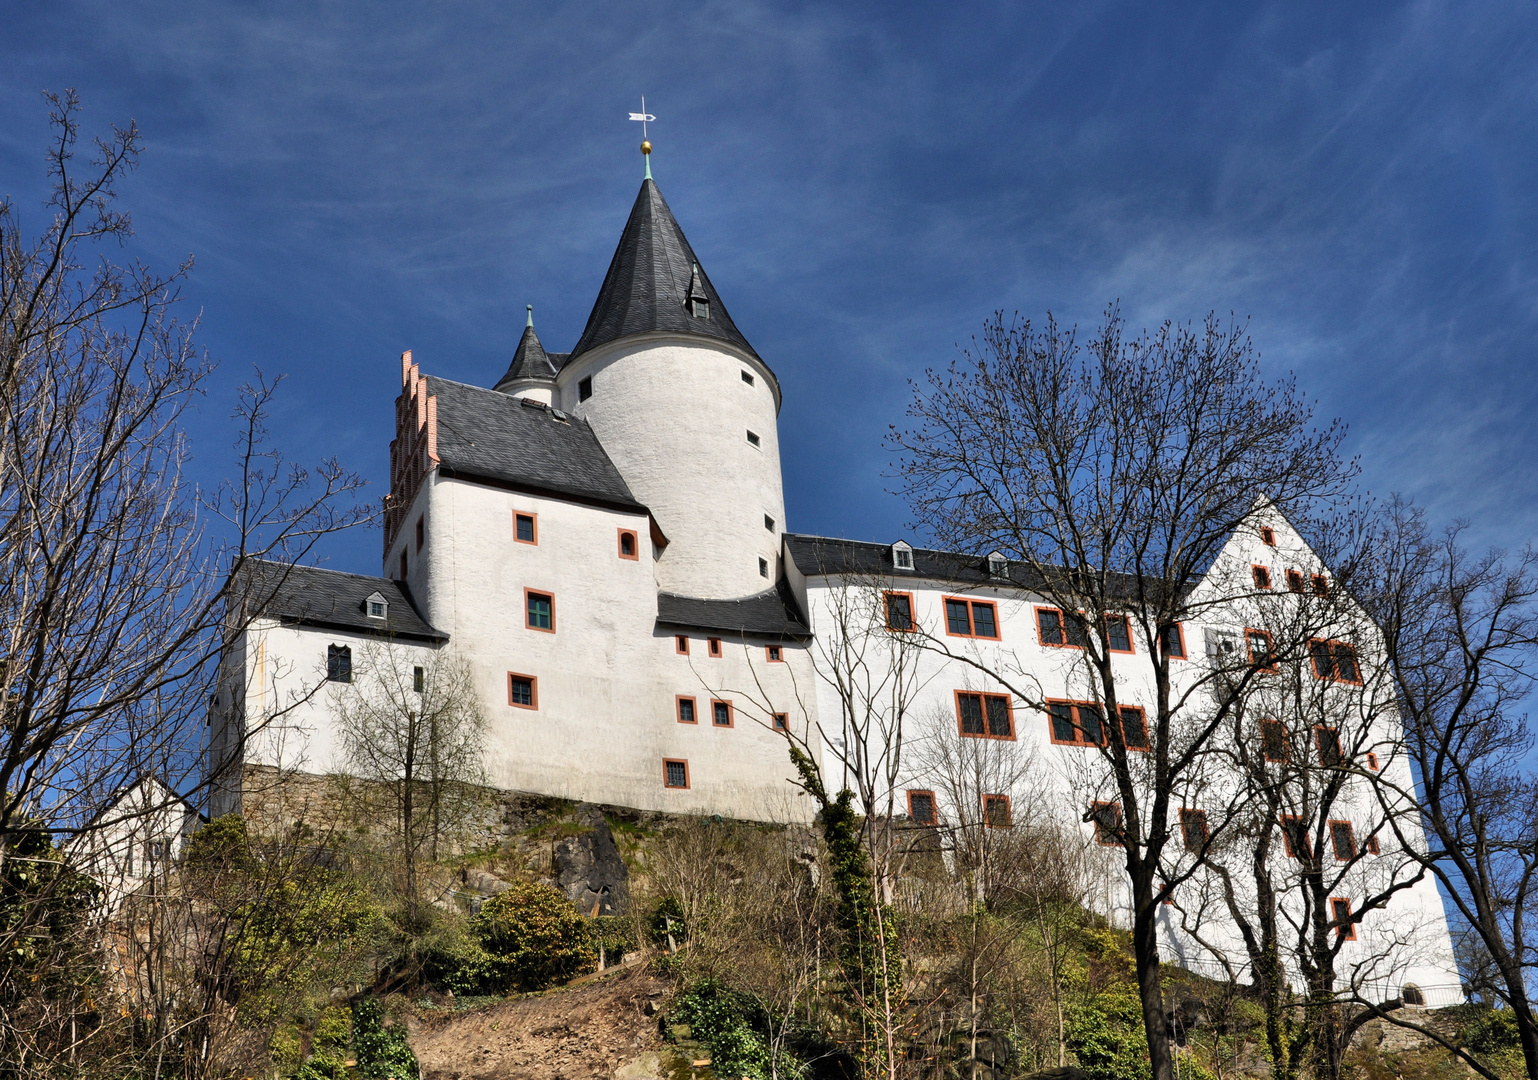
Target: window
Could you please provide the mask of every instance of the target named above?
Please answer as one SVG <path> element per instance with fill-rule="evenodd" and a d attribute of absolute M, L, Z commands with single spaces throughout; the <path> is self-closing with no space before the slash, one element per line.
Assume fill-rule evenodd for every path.
<path fill-rule="evenodd" d="M 618 553 L 620 558 L 630 560 L 639 561 L 638 533 L 631 530 L 618 530 Z"/>
<path fill-rule="evenodd" d="M 1332 924 L 1336 926 L 1339 940 L 1348 941 L 1356 939 L 1356 929 L 1352 917 L 1351 906 L 1349 900 L 1342 898 L 1331 898 L 1330 903 Z"/>
<path fill-rule="evenodd" d="M 710 316 L 709 309 L 710 307 L 708 299 L 696 297 L 690 298 L 690 309 L 692 317 L 700 319 L 708 320 Z"/>
<path fill-rule="evenodd" d="M 915 824 L 925 826 L 932 826 L 938 823 L 935 798 L 933 791 L 907 791 L 907 798 L 909 819 Z"/>
<path fill-rule="evenodd" d="M 1262 755 L 1265 761 L 1283 763 L 1289 760 L 1289 747 L 1285 725 L 1281 721 L 1262 719 L 1259 724 L 1261 739 Z"/>
<path fill-rule="evenodd" d="M 1135 650 L 1133 648 L 1129 616 L 1125 615 L 1109 615 L 1105 616 L 1109 649 L 1114 652 L 1131 653 Z"/>
<path fill-rule="evenodd" d="M 1012 826 L 1012 819 L 1010 799 L 1007 795 L 997 794 L 986 794 L 982 795 L 983 822 L 984 826 L 990 828 L 1007 828 Z"/>
<path fill-rule="evenodd" d="M 414 666 L 413 671 L 413 691 L 417 693 L 423 693 L 425 688 L 425 669 L 421 666 Z"/>
<path fill-rule="evenodd" d="M 1042 645 L 1082 648 L 1086 645 L 1086 629 L 1082 618 L 1076 615 L 1065 620 L 1063 613 L 1055 608 L 1037 607 L 1036 611 L 1038 627 L 1039 640 Z"/>
<path fill-rule="evenodd" d="M 767 578 L 769 575 L 769 568 L 767 559 L 760 557 L 758 560 L 760 576 Z"/>
<path fill-rule="evenodd" d="M 1287 586 L 1291 592 L 1300 594 L 1304 592 L 1304 582 L 1302 573 L 1294 569 L 1288 569 L 1285 574 Z"/>
<path fill-rule="evenodd" d="M 710 656 L 716 658 L 722 657 L 722 646 L 720 638 L 712 637 L 707 639 L 707 649 Z"/>
<path fill-rule="evenodd" d="M 1256 589 L 1268 590 L 1272 588 L 1271 581 L 1270 571 L 1268 567 L 1261 565 L 1252 565 L 1252 576 Z"/>
<path fill-rule="evenodd" d="M 1181 834 L 1186 852 L 1200 852 L 1207 845 L 1210 835 L 1206 814 L 1204 810 L 1182 808 L 1179 815 Z"/>
<path fill-rule="evenodd" d="M 578 384 L 578 389 L 579 403 L 590 399 L 593 395 L 592 377 L 590 376 L 580 380 Z"/>
<path fill-rule="evenodd" d="M 761 443 L 760 436 L 756 433 L 750 430 L 746 430 L 746 436 L 747 442 L 754 447 L 759 447 Z"/>
<path fill-rule="evenodd" d="M 349 646 L 329 645 L 327 652 L 327 680 L 333 682 L 350 683 L 352 679 L 351 651 Z"/>
<path fill-rule="evenodd" d="M 888 591 L 884 595 L 887 629 L 895 631 L 911 631 L 915 628 L 912 597 L 910 593 Z"/>
<path fill-rule="evenodd" d="M 1365 844 L 1365 849 L 1368 854 L 1376 855 L 1380 854 L 1380 846 L 1378 837 L 1375 833 L 1374 835 L 1369 836 Z"/>
<path fill-rule="evenodd" d="M 1122 810 L 1118 802 L 1095 802 L 1091 804 L 1090 819 L 1093 822 L 1096 842 L 1105 846 L 1123 846 L 1125 836 Z"/>
<path fill-rule="evenodd" d="M 1124 745 L 1130 750 L 1147 750 L 1149 746 L 1145 713 L 1140 707 L 1122 706 L 1118 709 L 1120 728 Z"/>
<path fill-rule="evenodd" d="M 743 383 L 750 386 L 755 385 L 755 378 L 753 374 L 745 370 L 740 372 Z"/>
<path fill-rule="evenodd" d="M 509 706 L 528 709 L 537 709 L 538 705 L 537 692 L 537 679 L 533 676 L 515 673 L 509 673 Z"/>
<path fill-rule="evenodd" d="M 526 611 L 526 628 L 554 633 L 555 629 L 554 604 L 552 595 L 525 589 Z"/>
<path fill-rule="evenodd" d="M 674 789 L 688 789 L 690 785 L 687 760 L 681 759 L 664 759 L 664 787 Z"/>
<path fill-rule="evenodd" d="M 1008 578 L 1008 561 L 1002 553 L 994 552 L 989 555 L 987 561 L 988 572 L 990 577 L 1003 578 Z"/>
<path fill-rule="evenodd" d="M 1404 1005 L 1410 1006 L 1425 1007 L 1425 998 L 1423 993 L 1414 983 L 1407 983 L 1402 986 L 1401 999 Z"/>
<path fill-rule="evenodd" d="M 775 529 L 775 519 L 771 516 L 766 514 L 764 517 L 764 526 L 766 530 L 773 532 Z"/>
<path fill-rule="evenodd" d="M 1353 828 L 1349 821 L 1329 821 L 1332 848 L 1337 861 L 1348 862 L 1356 857 L 1357 851 L 1354 839 Z"/>
<path fill-rule="evenodd" d="M 773 730 L 778 731 L 788 731 L 788 713 L 774 713 L 772 716 L 772 722 Z"/>
<path fill-rule="evenodd" d="M 913 551 L 912 547 L 901 540 L 892 545 L 892 557 L 894 569 L 908 571 L 912 571 L 914 567 Z"/>
<path fill-rule="evenodd" d="M 365 602 L 367 616 L 372 619 L 386 619 L 388 612 L 388 604 L 382 595 L 376 592 L 370 595 Z"/>
<path fill-rule="evenodd" d="M 1315 677 L 1322 680 L 1358 684 L 1362 682 L 1359 666 L 1354 648 L 1350 643 L 1312 638 L 1308 644 Z"/>
<path fill-rule="evenodd" d="M 1311 849 L 1302 817 L 1284 815 L 1279 819 L 1285 854 L 1289 857 L 1302 860 L 1307 858 Z"/>
<path fill-rule="evenodd" d="M 974 693 L 965 691 L 956 691 L 956 700 L 959 729 L 962 736 L 989 738 L 1014 739 L 1014 734 L 1011 703 L 1008 695 Z"/>
<path fill-rule="evenodd" d="M 399 556 L 399 579 L 402 580 L 406 579 L 408 572 L 408 554 L 404 549 Z"/>
<path fill-rule="evenodd" d="M 1315 594 L 1322 597 L 1328 597 L 1330 590 L 1329 581 L 1326 575 L 1322 574 L 1313 574 L 1311 577 L 1312 589 Z"/>
<path fill-rule="evenodd" d="M 1187 655 L 1182 624 L 1174 623 L 1161 628 L 1161 643 L 1166 656 L 1174 658 L 1186 658 Z"/>
<path fill-rule="evenodd" d="M 684 724 L 697 724 L 696 700 L 693 696 L 678 695 L 676 699 L 677 722 Z"/>
<path fill-rule="evenodd" d="M 734 710 L 732 705 L 729 701 L 721 700 L 711 700 L 713 726 L 727 728 L 734 726 Z"/>
<path fill-rule="evenodd" d="M 1102 719 L 1103 714 L 1099 705 L 1094 703 L 1065 701 L 1047 701 L 1051 741 L 1055 744 L 1085 746 L 1100 746 L 1103 740 Z"/>
<path fill-rule="evenodd" d="M 1250 664 L 1260 671 L 1267 672 L 1274 672 L 1278 670 L 1278 664 L 1275 656 L 1272 635 L 1266 630 L 1245 629 L 1245 636 Z"/>
<path fill-rule="evenodd" d="M 515 512 L 515 540 L 522 543 L 537 544 L 537 515 L 530 513 Z"/>
<path fill-rule="evenodd" d="M 1343 764 L 1344 758 L 1339 737 L 1338 729 L 1322 726 L 1315 726 L 1315 732 L 1316 744 L 1318 748 L 1320 764 L 1329 767 L 1337 767 Z"/>
<path fill-rule="evenodd" d="M 1276 538 L 1274 530 L 1270 527 L 1261 527 L 1260 532 L 1260 537 L 1263 543 L 1269 546 L 1276 547 Z"/>
<path fill-rule="evenodd" d="M 689 638 L 685 635 L 675 635 L 675 649 L 677 654 L 682 655 L 688 655 L 690 650 L 689 647 Z"/>
<path fill-rule="evenodd" d="M 415 542 L 417 552 L 420 552 L 424 544 L 424 518 L 419 518 L 416 523 L 415 528 Z"/>
<path fill-rule="evenodd" d="M 776 645 L 769 645 L 765 647 L 766 657 L 766 661 L 775 663 L 783 662 L 782 646 Z"/>
<path fill-rule="evenodd" d="M 999 639 L 995 604 L 987 601 L 971 601 L 947 596 L 944 600 L 946 615 L 947 634 L 957 636 Z"/>
<path fill-rule="evenodd" d="M 1379 769 L 1378 759 L 1376 753 L 1372 752 L 1367 752 L 1366 757 L 1367 765 L 1370 770 L 1375 771 Z"/>

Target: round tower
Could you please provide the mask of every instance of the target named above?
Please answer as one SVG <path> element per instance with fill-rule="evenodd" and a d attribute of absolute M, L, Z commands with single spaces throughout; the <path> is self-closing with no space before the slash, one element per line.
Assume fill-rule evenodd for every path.
<path fill-rule="evenodd" d="M 734 325 L 648 171 L 582 336 L 556 377 L 555 405 L 588 422 L 639 501 L 648 506 L 667 543 L 656 566 L 661 589 L 682 595 L 719 599 L 752 595 L 776 587 L 784 510 L 777 427 L 781 393 L 776 377 Z"/>

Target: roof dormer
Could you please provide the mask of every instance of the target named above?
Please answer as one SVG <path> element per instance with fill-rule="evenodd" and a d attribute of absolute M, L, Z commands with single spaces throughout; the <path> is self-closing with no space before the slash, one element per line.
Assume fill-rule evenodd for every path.
<path fill-rule="evenodd" d="M 1008 559 L 1000 552 L 996 550 L 987 556 L 986 561 L 988 576 L 995 578 L 1008 578 Z"/>
<path fill-rule="evenodd" d="M 388 602 L 381 592 L 375 591 L 364 600 L 363 611 L 368 618 L 382 621 L 388 619 Z"/>
<path fill-rule="evenodd" d="M 910 572 L 914 571 L 914 564 L 913 547 L 904 541 L 900 540 L 891 545 L 890 554 L 893 568 L 899 571 Z"/>

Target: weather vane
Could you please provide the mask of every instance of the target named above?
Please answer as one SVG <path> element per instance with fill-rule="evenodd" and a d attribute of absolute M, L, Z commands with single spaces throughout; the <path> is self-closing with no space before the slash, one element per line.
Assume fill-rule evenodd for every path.
<path fill-rule="evenodd" d="M 629 120 L 643 122 L 643 141 L 640 148 L 645 162 L 645 179 L 651 179 L 649 156 L 651 152 L 651 145 L 647 136 L 647 123 L 656 120 L 656 116 L 646 112 L 644 94 L 641 99 L 642 109 L 640 113 L 634 112 L 629 113 Z"/>

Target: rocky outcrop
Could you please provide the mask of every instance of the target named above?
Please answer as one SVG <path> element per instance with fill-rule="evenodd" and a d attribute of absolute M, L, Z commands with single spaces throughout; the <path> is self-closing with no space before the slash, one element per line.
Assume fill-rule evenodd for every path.
<path fill-rule="evenodd" d="M 583 815 L 589 831 L 558 841 L 554 847 L 553 860 L 557 888 L 568 896 L 582 913 L 589 916 L 624 914 L 628 901 L 628 870 L 618 850 L 608 823 L 599 811 L 592 809 Z"/>

